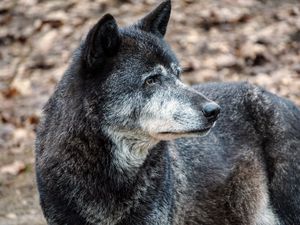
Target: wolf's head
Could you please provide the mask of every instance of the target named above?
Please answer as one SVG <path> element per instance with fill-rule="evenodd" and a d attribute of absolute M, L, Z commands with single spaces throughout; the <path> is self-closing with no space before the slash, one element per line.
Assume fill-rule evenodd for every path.
<path fill-rule="evenodd" d="M 151 138 L 157 140 L 164 140 L 188 136 L 203 135 L 207 133 L 213 125 L 220 111 L 220 107 L 195 90 L 182 83 L 179 78 L 181 69 L 174 54 L 164 39 L 171 9 L 171 1 L 165 1 L 149 14 L 135 24 L 125 28 L 119 28 L 114 18 L 109 14 L 105 15 L 89 32 L 86 38 L 83 42 L 77 55 L 80 59 L 80 69 L 81 79 L 86 88 L 83 98 L 83 102 L 87 111 L 86 115 L 94 119 L 99 120 L 106 133 L 134 138 Z"/>

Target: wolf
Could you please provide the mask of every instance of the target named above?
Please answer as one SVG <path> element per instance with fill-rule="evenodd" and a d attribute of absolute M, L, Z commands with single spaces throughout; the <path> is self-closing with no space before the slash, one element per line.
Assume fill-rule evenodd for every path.
<path fill-rule="evenodd" d="M 236 83 L 210 83 L 190 87 L 180 81 L 181 70 L 178 60 L 164 39 L 171 10 L 171 1 L 165 1 L 136 23 L 120 29 L 113 16 L 107 13 L 94 25 L 73 55 L 70 65 L 44 108 L 44 115 L 38 128 L 36 142 L 36 176 L 41 205 L 48 225 L 239 225 L 300 225 L 300 110 L 292 102 L 246 82 Z"/>

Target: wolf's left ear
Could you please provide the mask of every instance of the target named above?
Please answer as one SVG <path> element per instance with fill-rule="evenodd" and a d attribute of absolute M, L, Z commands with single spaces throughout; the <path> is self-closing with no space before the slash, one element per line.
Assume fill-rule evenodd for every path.
<path fill-rule="evenodd" d="M 106 58 L 112 56 L 116 54 L 119 48 L 120 44 L 120 39 L 119 30 L 116 22 L 113 16 L 109 14 L 106 14 L 99 20 L 89 32 L 85 40 L 83 47 L 83 60 L 85 65 L 88 69 L 92 69 L 96 67 L 101 65 Z"/>
<path fill-rule="evenodd" d="M 171 0 L 168 0 L 163 2 L 151 12 L 138 22 L 136 25 L 139 29 L 152 33 L 161 38 L 165 35 L 171 11 Z"/>

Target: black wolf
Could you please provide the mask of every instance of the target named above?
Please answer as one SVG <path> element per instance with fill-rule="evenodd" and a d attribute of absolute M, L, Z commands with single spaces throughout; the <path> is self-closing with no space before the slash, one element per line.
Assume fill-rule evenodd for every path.
<path fill-rule="evenodd" d="M 293 103 L 247 83 L 228 83 L 199 85 L 192 88 L 185 85 L 179 80 L 180 66 L 174 54 L 163 38 L 170 15 L 171 5 L 169 0 L 161 4 L 153 11 L 134 25 L 120 29 L 111 15 L 107 14 L 92 28 L 73 56 L 72 62 L 45 107 L 44 116 L 37 133 L 36 148 L 36 173 L 41 205 L 49 225 L 169 225 L 173 224 L 230 225 L 300 225 L 300 111 Z"/>

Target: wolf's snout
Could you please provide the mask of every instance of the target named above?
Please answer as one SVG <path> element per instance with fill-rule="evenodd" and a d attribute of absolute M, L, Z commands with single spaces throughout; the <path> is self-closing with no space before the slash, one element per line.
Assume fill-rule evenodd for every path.
<path fill-rule="evenodd" d="M 214 122 L 217 118 L 219 114 L 221 109 L 219 105 L 215 103 L 211 102 L 210 103 L 206 103 L 203 107 L 202 111 L 204 115 L 210 122 Z"/>

